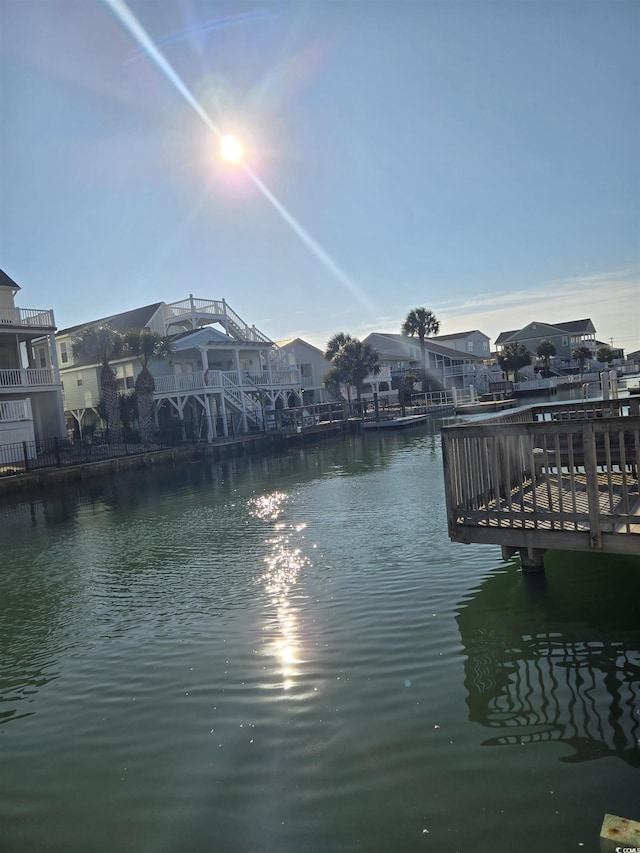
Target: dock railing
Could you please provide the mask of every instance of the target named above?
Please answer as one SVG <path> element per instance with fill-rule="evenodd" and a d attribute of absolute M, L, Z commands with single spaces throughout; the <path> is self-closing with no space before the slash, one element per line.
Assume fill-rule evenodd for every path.
<path fill-rule="evenodd" d="M 553 549 L 602 551 L 633 554 L 640 553 L 640 497 L 638 483 L 638 465 L 640 458 L 640 416 L 620 414 L 627 411 L 621 399 L 600 404 L 528 407 L 481 421 L 442 428 L 445 487 L 449 536 L 456 542 L 482 542 L 500 544 L 506 556 L 516 550 L 524 551 Z"/>

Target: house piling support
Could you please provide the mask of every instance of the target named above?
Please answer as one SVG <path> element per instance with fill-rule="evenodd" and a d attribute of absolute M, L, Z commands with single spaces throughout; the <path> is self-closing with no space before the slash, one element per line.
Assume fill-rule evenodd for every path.
<path fill-rule="evenodd" d="M 547 549 L 537 548 L 526 546 L 520 547 L 516 546 L 502 545 L 502 556 L 503 560 L 507 561 L 517 554 L 520 556 L 521 568 L 523 572 L 544 572 L 544 555 Z"/>

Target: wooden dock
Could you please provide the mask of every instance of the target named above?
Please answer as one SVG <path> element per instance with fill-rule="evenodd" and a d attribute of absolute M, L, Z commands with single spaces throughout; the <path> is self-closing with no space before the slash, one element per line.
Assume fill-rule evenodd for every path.
<path fill-rule="evenodd" d="M 361 429 L 365 430 L 376 429 L 403 429 L 418 426 L 427 422 L 432 417 L 428 414 L 416 414 L 397 417 L 385 418 L 381 418 L 377 420 L 363 420 L 361 423 Z"/>
<path fill-rule="evenodd" d="M 625 399 L 577 404 L 550 404 L 527 407 L 479 422 L 442 428 L 445 487 L 449 535 L 453 541 L 501 544 L 505 559 L 519 550 L 523 568 L 542 569 L 542 556 L 547 549 L 640 554 L 640 497 L 637 468 L 640 458 L 640 417 Z"/>

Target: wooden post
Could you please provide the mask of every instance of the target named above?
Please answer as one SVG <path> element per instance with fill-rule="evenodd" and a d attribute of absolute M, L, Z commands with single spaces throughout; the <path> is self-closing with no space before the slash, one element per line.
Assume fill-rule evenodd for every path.
<path fill-rule="evenodd" d="M 530 547 L 522 547 L 519 549 L 520 553 L 521 568 L 523 572 L 544 572 L 544 562 L 543 560 L 545 549 Z"/>
<path fill-rule="evenodd" d="M 602 545 L 600 522 L 600 514 L 597 472 L 597 462 L 594 426 L 586 423 L 582 430 L 585 470 L 587 485 L 588 511 L 591 549 L 601 549 Z"/>

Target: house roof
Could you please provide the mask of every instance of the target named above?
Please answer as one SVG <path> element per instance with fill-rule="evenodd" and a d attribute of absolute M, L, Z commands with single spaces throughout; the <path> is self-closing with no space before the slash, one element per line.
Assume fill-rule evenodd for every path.
<path fill-rule="evenodd" d="M 578 320 L 574 320 L 556 324 L 539 322 L 539 325 L 552 328 L 557 329 L 559 333 L 565 332 L 571 334 L 585 333 L 594 329 L 593 324 L 590 318 Z M 502 332 L 500 333 L 495 342 L 495 346 L 513 340 L 517 340 L 517 336 L 525 329 L 531 326 L 536 321 L 533 321 L 520 329 Z"/>
<path fill-rule="evenodd" d="M 438 343 L 434 337 L 427 337 L 425 340 L 425 345 L 428 350 L 443 355 L 452 359 L 460 360 L 461 358 L 482 361 L 479 357 L 450 348 Z M 395 333 L 385 333 L 373 332 L 364 340 L 368 341 L 372 337 L 384 338 L 396 344 L 410 344 L 414 346 L 419 346 L 419 338 Z M 397 358 L 398 353 L 385 353 L 378 347 L 379 352 L 390 357 Z"/>
<path fill-rule="evenodd" d="M 471 330 L 457 333 L 453 333 L 441 335 L 437 335 L 433 337 L 434 340 L 439 341 L 465 338 L 477 333 L 487 338 L 490 337 L 477 329 L 473 329 L 475 330 Z"/>
<path fill-rule="evenodd" d="M 19 290 L 22 288 L 2 270 L 0 268 L 0 287 L 5 287 L 9 288 L 13 290 Z"/>
<path fill-rule="evenodd" d="M 281 348 L 298 343 L 311 349 L 324 356 L 324 352 L 314 345 L 303 339 L 299 337 L 295 337 L 297 338 L 292 338 L 281 340 L 275 342 L 278 347 Z"/>
<path fill-rule="evenodd" d="M 94 326 L 107 325 L 115 331 L 123 333 L 132 329 L 144 328 L 150 321 L 159 308 L 163 305 L 162 301 L 149 305 L 96 320 L 80 324 L 58 331 L 58 336 L 65 334 L 72 334 L 82 329 Z"/>
<path fill-rule="evenodd" d="M 233 345 L 238 346 L 239 342 L 219 329 L 209 326 L 204 326 L 193 330 L 189 330 L 176 334 L 172 338 L 176 351 L 183 351 L 199 345 L 223 345 L 227 347 Z"/>

